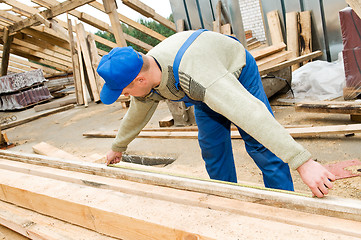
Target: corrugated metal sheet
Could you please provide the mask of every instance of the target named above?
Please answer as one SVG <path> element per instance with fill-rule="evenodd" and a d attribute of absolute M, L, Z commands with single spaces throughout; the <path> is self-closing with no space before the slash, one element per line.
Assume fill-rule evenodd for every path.
<path fill-rule="evenodd" d="M 325 1 L 321 0 L 261 0 L 263 13 L 266 23 L 267 23 L 266 14 L 270 11 L 278 10 L 281 20 L 281 25 L 285 27 L 285 15 L 287 12 L 298 11 L 305 11 L 310 10 L 312 18 L 313 48 L 316 49 L 320 49 L 324 53 L 322 57 L 323 60 L 333 61 L 338 58 L 338 53 L 342 51 L 342 41 L 339 17 L 338 16 L 339 11 L 347 6 L 346 2 L 342 0 L 329 0 Z M 266 24 L 266 35 L 270 37 L 268 28 Z"/>

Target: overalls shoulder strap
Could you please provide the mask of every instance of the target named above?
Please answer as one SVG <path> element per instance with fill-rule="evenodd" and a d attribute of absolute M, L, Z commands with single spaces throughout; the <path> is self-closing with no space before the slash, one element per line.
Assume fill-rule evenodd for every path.
<path fill-rule="evenodd" d="M 179 90 L 179 67 L 181 60 L 184 54 L 188 48 L 200 34 L 208 30 L 204 29 L 200 29 L 196 31 L 186 40 L 178 51 L 174 60 L 173 65 L 173 74 L 175 78 L 175 87 Z"/>

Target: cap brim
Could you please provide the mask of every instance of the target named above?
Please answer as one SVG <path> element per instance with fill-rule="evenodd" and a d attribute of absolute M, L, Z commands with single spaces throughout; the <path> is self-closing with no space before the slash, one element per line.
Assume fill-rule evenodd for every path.
<path fill-rule="evenodd" d="M 100 98 L 103 103 L 108 105 L 113 103 L 118 99 L 122 92 L 122 89 L 118 90 L 120 89 L 115 90 L 111 89 L 105 84 L 104 84 L 102 89 L 100 93 Z"/>

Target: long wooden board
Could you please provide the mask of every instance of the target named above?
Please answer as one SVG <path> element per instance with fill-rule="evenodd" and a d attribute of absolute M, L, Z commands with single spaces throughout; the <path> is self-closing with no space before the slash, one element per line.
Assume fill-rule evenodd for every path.
<path fill-rule="evenodd" d="M 2 130 L 3 130 L 18 126 L 34 120 L 47 116 L 60 112 L 68 110 L 72 108 L 74 108 L 74 104 L 73 104 L 58 108 L 43 112 L 44 113 L 37 114 L 27 118 L 22 119 L 6 124 L 1 125 Z"/>
<path fill-rule="evenodd" d="M 347 125 L 336 125 L 312 127 L 287 128 L 291 136 L 295 138 L 302 137 L 309 137 L 322 135 L 333 134 L 338 134 L 357 133 L 361 132 L 361 124 L 351 124 Z M 173 132 L 153 131 L 143 131 L 137 136 L 140 138 L 171 138 L 178 139 L 176 138 L 185 139 L 197 139 L 199 134 L 195 131 L 177 131 Z M 82 134 L 84 136 L 88 137 L 109 138 L 115 138 L 118 131 L 90 131 Z M 239 132 L 235 130 L 231 130 L 231 139 L 241 139 Z"/>

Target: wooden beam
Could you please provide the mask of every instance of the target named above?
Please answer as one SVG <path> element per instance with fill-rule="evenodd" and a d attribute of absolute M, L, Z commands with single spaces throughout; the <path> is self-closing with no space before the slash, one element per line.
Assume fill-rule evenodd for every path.
<path fill-rule="evenodd" d="M 2 59 L 1 66 L 1 76 L 3 76 L 7 75 L 8 66 L 9 62 L 10 50 L 13 39 L 13 36 L 10 36 L 10 33 L 7 27 L 5 27 L 4 31 L 3 40 L 4 44 L 3 45 Z"/>
<path fill-rule="evenodd" d="M 267 17 L 269 29 L 270 34 L 271 38 L 272 45 L 274 45 L 281 42 L 284 42 L 282 30 L 281 26 L 280 21 L 279 15 L 277 10 L 275 10 L 267 13 Z"/>
<path fill-rule="evenodd" d="M 48 116 L 56 113 L 68 110 L 75 107 L 73 106 L 75 105 L 69 105 L 67 106 L 61 107 L 56 109 L 50 110 L 40 114 L 33 115 L 33 116 L 22 119 L 6 124 L 2 124 L 1 127 L 3 130 L 18 126 L 24 124 L 28 122 L 33 121 L 42 117 Z"/>
<path fill-rule="evenodd" d="M 292 58 L 295 58 L 299 56 L 299 13 L 297 12 L 289 12 L 287 13 L 286 14 L 286 20 L 287 50 L 291 51 L 292 53 Z M 297 63 L 291 66 L 292 70 L 293 71 L 300 67 L 299 63 Z"/>
<path fill-rule="evenodd" d="M 105 11 L 108 15 L 110 20 L 114 36 L 115 36 L 116 42 L 119 48 L 120 47 L 125 47 L 127 46 L 122 29 L 121 23 L 120 23 L 116 9 L 117 9 L 116 3 L 115 0 L 103 0 L 104 7 Z"/>
<path fill-rule="evenodd" d="M 68 0 L 66 1 L 61 3 L 55 6 L 41 12 L 40 13 L 41 16 L 46 19 L 49 19 L 64 13 L 72 10 L 78 7 L 88 3 L 95 0 L 78 0 L 76 1 L 72 0 Z M 23 29 L 34 25 L 38 23 L 39 22 L 37 18 L 36 13 L 34 14 L 28 18 L 22 20 L 13 24 L 13 25 L 9 26 L 9 34 L 13 34 Z"/>
<path fill-rule="evenodd" d="M 147 17 L 151 18 L 157 21 L 161 24 L 170 29 L 176 32 L 176 28 L 174 23 L 167 19 L 156 13 L 154 9 L 153 9 L 147 5 L 138 0 L 122 0 L 122 1 L 124 4 Z"/>
<path fill-rule="evenodd" d="M 77 104 L 81 104 L 80 105 L 84 104 L 84 101 L 82 83 L 79 66 L 79 58 L 74 39 L 71 19 L 67 18 L 68 24 L 68 28 L 69 38 L 70 50 L 72 58 L 73 72 L 73 76 L 75 89 L 75 93 L 77 101 Z"/>
<path fill-rule="evenodd" d="M 90 92 L 91 91 L 95 102 L 99 102 L 100 100 L 99 92 L 98 90 L 94 72 L 92 65 L 91 60 L 89 49 L 86 39 L 86 33 L 83 24 L 80 23 L 76 25 L 77 35 L 80 44 L 83 57 L 86 71 L 89 80 L 90 88 Z"/>
<path fill-rule="evenodd" d="M 161 41 L 162 41 L 167 38 L 166 37 L 151 29 L 123 15 L 119 13 L 118 12 L 118 17 L 120 21 L 152 37 Z M 96 1 L 92 1 L 94 2 L 89 3 L 89 5 L 103 12 L 105 12 L 104 6 L 100 3 Z"/>
<path fill-rule="evenodd" d="M 359 0 L 346 0 L 346 1 L 350 6 L 356 13 L 361 20 L 361 1 Z"/>
<path fill-rule="evenodd" d="M 260 75 L 264 75 L 268 73 L 274 72 L 290 66 L 294 64 L 316 58 L 323 55 L 322 51 L 318 50 L 309 54 L 298 57 L 278 64 L 269 68 L 260 71 Z"/>
<path fill-rule="evenodd" d="M 76 34 L 77 40 L 76 42 L 77 46 L 76 50 L 77 52 L 79 65 L 80 79 L 81 79 L 80 83 L 82 91 L 83 102 L 85 107 L 88 107 L 88 101 L 86 89 L 85 76 L 85 71 L 83 56 L 83 51 L 82 53 L 80 42 L 79 35 L 77 32 L 77 23 L 76 25 Z M 91 89 L 87 89 L 89 90 L 89 96 L 91 92 Z"/>
<path fill-rule="evenodd" d="M 89 50 L 91 58 L 91 62 L 95 76 L 96 83 L 99 94 L 105 82 L 104 81 L 99 75 L 96 71 L 100 61 L 100 59 L 94 38 L 94 34 L 90 33 L 87 36 L 87 42 L 89 46 Z"/>
<path fill-rule="evenodd" d="M 295 138 L 302 137 L 310 137 L 318 135 L 338 134 L 357 133 L 361 132 L 361 124 L 351 124 L 349 125 L 335 125 L 331 126 L 309 127 L 291 127 L 287 129 L 291 136 Z M 195 131 L 143 131 L 136 137 L 141 138 L 160 138 L 165 139 L 169 138 L 174 139 L 197 139 L 199 134 Z M 84 136 L 88 137 L 105 138 L 115 138 L 118 131 L 90 131 L 82 134 Z M 236 130 L 231 130 L 231 139 L 241 139 L 240 133 Z"/>
<path fill-rule="evenodd" d="M 78 10 L 73 10 L 68 13 L 76 17 L 83 22 L 84 22 L 100 30 L 105 31 L 112 33 L 113 33 L 113 31 L 110 25 L 86 13 L 77 11 Z M 143 42 L 140 40 L 135 38 L 130 35 L 126 34 L 123 33 L 125 40 L 134 44 L 148 51 L 152 48 L 152 46 L 148 44 Z M 45 2 L 41 0 L 33 0 L 33 1 L 42 6 L 49 8 L 57 4 L 58 4 L 57 0 L 49 0 Z M 99 3 L 95 1 L 93 6 L 98 6 L 98 5 L 102 6 L 103 11 L 105 12 L 104 7 Z M 117 46 L 115 43 L 113 48 Z M 108 44 L 104 44 L 108 46 L 110 45 Z M 138 24 L 142 26 L 144 25 Z M 111 42 L 109 41 L 109 43 L 113 43 Z"/>

